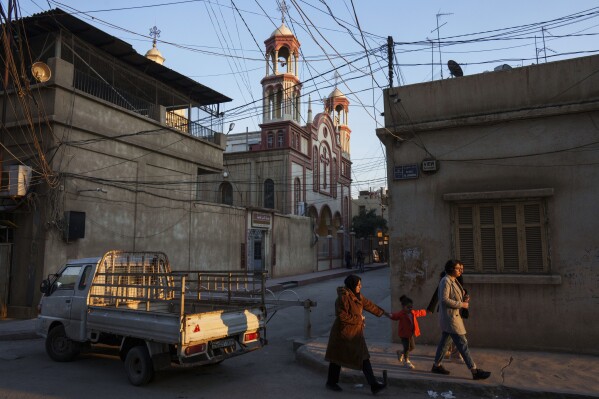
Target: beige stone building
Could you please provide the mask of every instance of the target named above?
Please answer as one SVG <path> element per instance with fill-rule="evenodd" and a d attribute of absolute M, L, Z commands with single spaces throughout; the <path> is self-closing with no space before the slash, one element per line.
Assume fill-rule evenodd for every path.
<path fill-rule="evenodd" d="M 26 18 L 11 27 L 19 41 L 11 43 L 15 50 L 2 67 L 9 65 L 9 83 L 0 96 L 3 130 L 1 138 L 0 237 L 0 317 L 32 317 L 39 301 L 39 284 L 46 275 L 56 272 L 67 259 L 98 256 L 111 249 L 165 251 L 175 270 L 254 269 L 248 259 L 248 241 L 252 231 L 267 231 L 273 238 L 269 272 L 278 276 L 313 271 L 310 218 L 278 214 L 275 210 L 213 203 L 201 200 L 200 176 L 223 173 L 224 136 L 222 132 L 222 103 L 229 102 L 229 98 L 161 64 L 164 59 L 155 45 L 145 57 L 135 52 L 130 45 L 60 10 L 54 10 Z"/>
<path fill-rule="evenodd" d="M 414 299 L 417 308 L 425 308 L 438 282 L 444 263 L 450 258 L 460 258 L 465 264 L 464 281 L 473 298 L 467 324 L 470 345 L 516 349 L 537 349 L 598 354 L 599 336 L 599 245 L 597 241 L 599 201 L 599 56 L 592 56 L 412 85 L 385 90 L 385 127 L 376 133 L 387 149 L 390 202 L 390 229 L 392 308 L 399 309 L 399 295 L 406 294 Z M 421 320 L 422 343 L 434 344 L 440 336 L 437 313 Z"/>

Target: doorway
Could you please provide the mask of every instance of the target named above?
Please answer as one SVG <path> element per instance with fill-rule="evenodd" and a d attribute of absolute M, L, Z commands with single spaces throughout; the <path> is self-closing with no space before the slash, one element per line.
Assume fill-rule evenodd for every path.
<path fill-rule="evenodd" d="M 248 254 L 250 270 L 259 271 L 265 270 L 265 230 L 259 229 L 250 229 L 248 236 L 248 246 L 250 250 Z"/>

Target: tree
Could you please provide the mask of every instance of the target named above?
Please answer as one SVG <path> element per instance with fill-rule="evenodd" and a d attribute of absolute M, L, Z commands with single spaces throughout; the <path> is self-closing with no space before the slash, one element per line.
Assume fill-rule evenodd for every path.
<path fill-rule="evenodd" d="M 375 211 L 376 210 L 372 209 L 368 211 L 360 213 L 352 218 L 352 227 L 356 235 L 356 238 L 366 238 L 369 236 L 376 236 L 377 229 L 381 229 L 385 234 L 387 231 L 387 221 L 383 217 L 376 215 Z"/>

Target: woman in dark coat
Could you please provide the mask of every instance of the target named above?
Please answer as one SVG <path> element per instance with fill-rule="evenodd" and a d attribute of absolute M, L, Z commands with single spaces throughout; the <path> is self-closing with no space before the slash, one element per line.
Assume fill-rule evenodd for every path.
<path fill-rule="evenodd" d="M 325 360 L 330 362 L 326 388 L 336 391 L 342 391 L 341 387 L 338 385 L 341 367 L 345 367 L 358 370 L 362 370 L 374 394 L 385 388 L 385 384 L 380 384 L 374 376 L 369 358 L 370 357 L 364 336 L 365 318 L 362 313 L 364 309 L 378 317 L 388 314 L 384 310 L 366 298 L 361 293 L 361 278 L 355 275 L 350 275 L 344 280 L 345 287 L 337 287 L 338 296 L 335 303 L 335 320 L 332 327 L 325 356 Z"/>

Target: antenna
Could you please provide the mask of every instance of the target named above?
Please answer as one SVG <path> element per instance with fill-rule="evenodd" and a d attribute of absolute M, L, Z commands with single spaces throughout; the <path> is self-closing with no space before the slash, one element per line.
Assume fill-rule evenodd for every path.
<path fill-rule="evenodd" d="M 461 77 L 463 76 L 463 72 L 460 66 L 457 62 L 453 60 L 449 60 L 447 63 L 448 68 L 452 77 Z"/>
<path fill-rule="evenodd" d="M 440 12 L 436 14 L 437 26 L 437 28 L 431 31 L 432 34 L 435 30 L 437 31 L 438 41 L 439 60 L 439 64 L 442 65 L 441 49 L 440 38 L 440 27 L 445 26 L 446 22 L 439 26 L 439 17 L 453 15 L 453 13 L 442 13 Z M 443 80 L 443 69 L 441 66 L 441 77 Z"/>
<path fill-rule="evenodd" d="M 536 57 L 537 65 L 539 62 L 539 54 L 542 53 L 544 54 L 545 63 L 547 63 L 547 50 L 548 50 L 553 53 L 557 53 L 553 49 L 546 47 L 545 40 L 545 29 L 543 25 L 542 30 L 542 32 L 543 48 L 538 48 L 537 45 L 537 37 L 535 34 L 535 39 Z"/>

